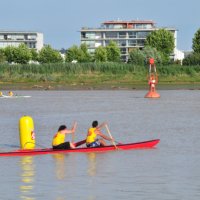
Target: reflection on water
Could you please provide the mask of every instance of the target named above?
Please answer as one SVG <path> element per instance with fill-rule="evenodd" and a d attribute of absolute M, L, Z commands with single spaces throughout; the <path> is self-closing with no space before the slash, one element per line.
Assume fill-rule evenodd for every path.
<path fill-rule="evenodd" d="M 96 153 L 89 153 L 87 154 L 88 160 L 88 171 L 87 171 L 89 176 L 91 176 L 91 177 L 96 175 Z"/>
<path fill-rule="evenodd" d="M 35 177 L 35 171 L 34 158 L 30 156 L 24 156 L 26 157 L 22 157 L 20 161 L 21 171 L 22 169 L 21 175 L 21 179 L 20 194 L 21 192 L 20 198 L 24 200 L 34 200 L 35 198 L 33 197 L 34 193 L 33 192 Z"/>
<path fill-rule="evenodd" d="M 65 177 L 65 155 L 63 154 L 55 154 L 51 156 L 54 158 L 56 167 L 55 171 L 57 179 L 59 180 L 63 180 Z"/>

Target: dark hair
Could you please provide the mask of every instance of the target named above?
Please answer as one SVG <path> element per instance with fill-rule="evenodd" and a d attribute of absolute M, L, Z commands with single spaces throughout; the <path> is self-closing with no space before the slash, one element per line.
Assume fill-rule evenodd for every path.
<path fill-rule="evenodd" d="M 93 121 L 92 123 L 92 127 L 95 128 L 98 126 L 98 121 Z"/>
<path fill-rule="evenodd" d="M 61 125 L 58 130 L 59 131 L 57 132 L 62 131 L 64 130 L 68 128 L 64 125 Z"/>

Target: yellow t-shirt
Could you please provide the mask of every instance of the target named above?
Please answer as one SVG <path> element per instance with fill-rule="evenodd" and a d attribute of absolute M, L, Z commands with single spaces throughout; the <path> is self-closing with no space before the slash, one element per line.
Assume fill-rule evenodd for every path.
<path fill-rule="evenodd" d="M 96 141 L 97 135 L 95 132 L 96 128 L 91 128 L 88 130 L 88 134 L 86 139 L 86 143 L 88 144 L 92 143 Z"/>
<path fill-rule="evenodd" d="M 61 134 L 59 131 L 54 137 L 52 142 L 52 146 L 57 146 L 65 142 L 65 134 Z"/>

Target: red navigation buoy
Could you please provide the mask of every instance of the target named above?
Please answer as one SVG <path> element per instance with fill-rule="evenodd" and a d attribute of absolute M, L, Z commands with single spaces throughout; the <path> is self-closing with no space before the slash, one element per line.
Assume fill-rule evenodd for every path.
<path fill-rule="evenodd" d="M 152 65 L 156 64 L 155 63 L 155 62 L 154 58 L 150 58 L 149 60 L 149 64 Z"/>
<path fill-rule="evenodd" d="M 156 86 L 158 82 L 158 77 L 156 69 L 155 62 L 153 58 L 150 58 L 149 61 L 149 72 L 148 79 L 149 91 L 145 96 L 145 98 L 160 98 L 160 94 L 158 94 L 156 90 Z"/>

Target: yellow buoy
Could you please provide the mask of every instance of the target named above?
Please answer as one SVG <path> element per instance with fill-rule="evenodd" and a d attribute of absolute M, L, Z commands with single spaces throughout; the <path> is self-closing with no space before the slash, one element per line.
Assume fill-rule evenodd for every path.
<path fill-rule="evenodd" d="M 20 143 L 21 149 L 34 149 L 35 147 L 35 141 L 34 124 L 33 119 L 29 116 L 24 116 L 20 118 L 19 123 L 19 131 Z"/>

